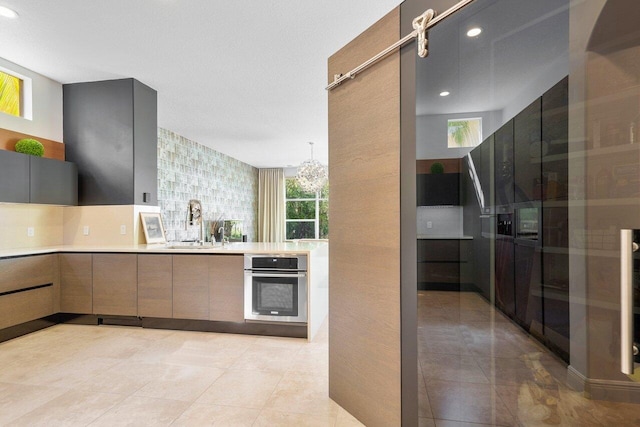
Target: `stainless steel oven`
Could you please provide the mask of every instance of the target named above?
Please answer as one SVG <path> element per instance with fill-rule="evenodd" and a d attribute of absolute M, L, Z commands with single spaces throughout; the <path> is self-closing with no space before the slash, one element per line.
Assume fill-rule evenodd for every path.
<path fill-rule="evenodd" d="M 244 258 L 244 302 L 245 319 L 250 321 L 307 323 L 307 255 L 272 254 L 246 254 Z"/>

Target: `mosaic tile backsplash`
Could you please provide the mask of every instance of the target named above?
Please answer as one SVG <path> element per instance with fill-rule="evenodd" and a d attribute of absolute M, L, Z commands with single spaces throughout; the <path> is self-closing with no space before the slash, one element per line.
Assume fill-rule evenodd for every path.
<path fill-rule="evenodd" d="M 158 204 L 160 208 L 168 240 L 173 241 L 196 239 L 198 235 L 198 227 L 190 227 L 185 231 L 187 207 L 189 199 L 199 199 L 202 203 L 205 220 L 231 219 L 243 221 L 243 233 L 247 235 L 248 241 L 256 241 L 258 191 L 258 169 L 247 164 L 183 137 L 166 129 L 158 128 Z"/>

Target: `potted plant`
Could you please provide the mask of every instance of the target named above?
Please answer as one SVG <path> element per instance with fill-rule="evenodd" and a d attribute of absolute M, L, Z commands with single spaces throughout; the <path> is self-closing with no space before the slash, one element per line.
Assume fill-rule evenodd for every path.
<path fill-rule="evenodd" d="M 43 144 L 38 141 L 34 139 L 30 139 L 22 139 L 17 142 L 15 146 L 15 151 L 21 153 L 34 156 L 41 157 L 44 155 L 44 148 Z"/>

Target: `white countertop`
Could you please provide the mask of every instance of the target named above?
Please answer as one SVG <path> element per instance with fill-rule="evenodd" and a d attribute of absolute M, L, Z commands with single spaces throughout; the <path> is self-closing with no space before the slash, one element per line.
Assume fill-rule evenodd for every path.
<path fill-rule="evenodd" d="M 228 243 L 223 246 L 210 246 L 205 249 L 191 248 L 187 246 L 183 248 L 168 248 L 173 244 L 108 246 L 86 246 L 66 245 L 31 248 L 20 248 L 0 250 L 0 258 L 64 252 L 122 253 L 137 253 L 208 254 L 240 254 L 251 253 L 262 254 L 285 253 L 289 254 L 298 253 L 309 253 L 320 247 L 329 244 L 325 242 L 305 242 L 266 243 L 262 242 L 236 242 Z"/>
<path fill-rule="evenodd" d="M 473 238 L 472 236 L 464 235 L 418 235 L 417 238 L 419 240 L 426 240 L 430 239 L 435 240 L 472 240 Z"/>

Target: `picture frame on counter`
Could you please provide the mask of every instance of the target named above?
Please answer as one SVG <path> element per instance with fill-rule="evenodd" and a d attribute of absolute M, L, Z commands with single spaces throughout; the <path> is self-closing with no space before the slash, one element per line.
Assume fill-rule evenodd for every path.
<path fill-rule="evenodd" d="M 166 237 L 161 216 L 161 214 L 157 212 L 153 212 L 143 213 L 141 211 L 140 216 L 142 222 L 146 243 L 149 244 L 166 243 Z"/>

